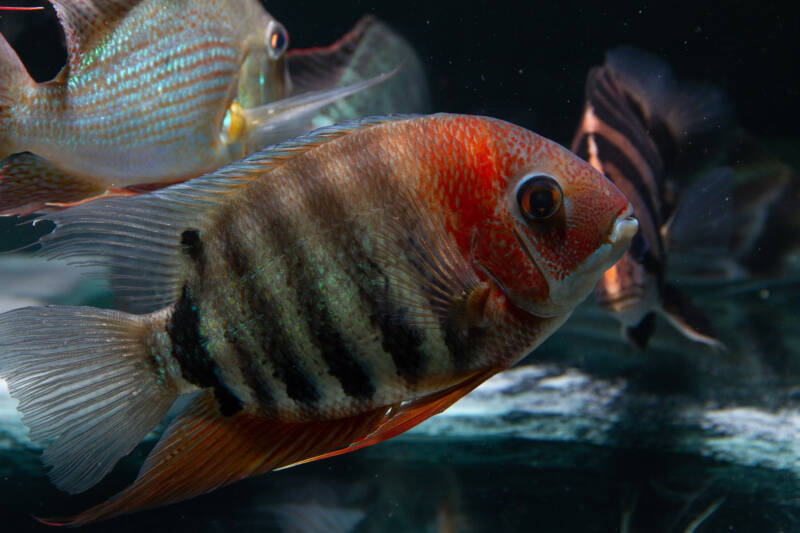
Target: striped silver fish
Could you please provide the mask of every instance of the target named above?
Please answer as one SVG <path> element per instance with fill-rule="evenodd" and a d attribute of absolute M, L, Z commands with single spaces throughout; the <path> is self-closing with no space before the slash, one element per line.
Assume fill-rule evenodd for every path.
<path fill-rule="evenodd" d="M 511 124 L 483 117 L 436 115 L 418 118 L 376 119 L 322 129 L 189 182 L 133 198 L 103 199 L 46 216 L 57 228 L 40 242 L 47 256 L 64 258 L 94 256 L 112 271 L 113 288 L 129 313 L 82 307 L 30 307 L 0 315 L 0 375 L 5 377 L 34 439 L 53 440 L 42 456 L 56 485 L 73 493 L 94 485 L 157 424 L 178 396 L 202 391 L 167 429 L 132 486 L 104 503 L 60 523 L 81 524 L 190 497 L 247 476 L 356 449 L 393 437 L 444 409 L 492 375 L 519 361 L 554 331 L 590 291 L 603 271 L 618 259 L 638 227 L 629 202 L 612 183 L 561 146 Z"/>
<path fill-rule="evenodd" d="M 709 162 L 708 150 L 724 132 L 727 121 L 726 102 L 721 92 L 708 86 L 676 82 L 669 66 L 655 56 L 630 48 L 621 47 L 608 52 L 605 64 L 590 71 L 587 82 L 585 109 L 581 124 L 572 142 L 572 150 L 613 181 L 631 201 L 640 226 L 628 250 L 617 263 L 604 274 L 595 291 L 596 302 L 622 322 L 623 335 L 639 348 L 645 348 L 654 331 L 656 314 L 660 314 L 688 338 L 715 347 L 721 347 L 708 318 L 692 304 L 687 295 L 666 281 L 667 259 L 672 251 L 705 248 L 702 253 L 721 255 L 730 236 L 728 221 L 730 169 L 713 170 L 688 187 L 667 178 L 668 171 L 699 156 Z"/>
<path fill-rule="evenodd" d="M 307 131 L 317 111 L 388 79 L 411 51 L 398 47 L 380 51 L 396 61 L 389 69 L 362 78 L 359 67 L 351 64 L 357 51 L 369 67 L 369 55 L 358 44 L 371 30 L 390 31 L 370 18 L 332 47 L 287 55 L 289 37 L 284 27 L 255 0 L 51 0 L 67 37 L 67 64 L 54 80 L 36 84 L 4 38 L 0 35 L 0 160 L 0 214 L 20 214 L 72 204 L 102 195 L 133 194 L 199 176 L 261 148 Z M 421 111 L 416 107 L 394 109 L 389 105 L 376 113 Z M 397 38 L 383 44 L 405 43 Z M 293 84 L 291 70 L 299 76 Z M 352 112 L 346 119 L 362 116 Z M 349 83 L 340 82 L 349 73 Z"/>

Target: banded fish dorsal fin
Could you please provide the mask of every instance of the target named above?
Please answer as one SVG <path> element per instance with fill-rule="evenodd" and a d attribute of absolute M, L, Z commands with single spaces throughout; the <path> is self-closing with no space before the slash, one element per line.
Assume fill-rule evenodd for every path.
<path fill-rule="evenodd" d="M 408 120 L 420 116 L 412 114 L 400 114 L 396 115 L 374 116 L 344 121 L 331 125 L 322 127 L 307 133 L 264 149 L 246 158 L 242 161 L 274 166 L 323 144 L 333 141 L 361 129 L 365 129 L 388 122 Z M 234 163 L 224 168 L 235 174 L 239 163 Z"/>
<path fill-rule="evenodd" d="M 85 54 L 123 18 L 127 15 L 129 11 L 142 1 L 140 0 L 50 0 L 62 25 L 65 34 L 68 52 L 68 58 L 67 63 L 71 69 L 75 69 Z"/>
<path fill-rule="evenodd" d="M 733 170 L 728 167 L 718 167 L 701 176 L 684 191 L 682 191 L 677 206 L 661 230 L 665 245 L 671 254 L 689 254 L 705 256 L 721 256 L 728 253 L 736 222 L 732 194 Z"/>
<path fill-rule="evenodd" d="M 650 137 L 656 142 L 667 169 L 676 164 L 684 164 L 694 159 L 709 160 L 709 153 L 726 140 L 726 134 L 732 118 L 731 107 L 724 92 L 710 84 L 677 80 L 670 66 L 657 56 L 629 46 L 620 46 L 607 52 L 604 68 L 611 72 L 631 102 L 635 103 Z"/>

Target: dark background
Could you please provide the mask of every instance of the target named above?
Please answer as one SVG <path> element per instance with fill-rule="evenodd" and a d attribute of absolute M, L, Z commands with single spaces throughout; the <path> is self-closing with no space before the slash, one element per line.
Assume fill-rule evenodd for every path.
<path fill-rule="evenodd" d="M 371 13 L 388 22 L 410 40 L 420 54 L 428 71 L 435 110 L 487 114 L 513 121 L 568 145 L 581 113 L 584 79 L 589 68 L 602 62 L 605 49 L 621 44 L 630 44 L 658 54 L 674 66 L 680 78 L 712 81 L 728 93 L 742 125 L 758 137 L 794 137 L 800 110 L 800 81 L 796 70 L 800 11 L 796 4 L 788 10 L 768 2 L 702 2 L 668 3 L 627 2 L 393 1 L 370 2 L 362 1 L 298 1 L 266 2 L 267 9 L 288 28 L 292 48 L 329 44 L 343 34 L 365 13 Z M 51 7 L 44 12 L 0 14 L 0 28 L 38 79 L 47 79 L 57 72 L 64 60 L 63 40 Z M 41 5 L 47 2 L 3 0 L 7 5 Z"/>

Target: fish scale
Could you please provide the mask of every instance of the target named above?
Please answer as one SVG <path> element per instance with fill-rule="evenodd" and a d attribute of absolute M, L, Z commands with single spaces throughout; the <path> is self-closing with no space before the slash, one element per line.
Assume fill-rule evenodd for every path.
<path fill-rule="evenodd" d="M 56 229 L 42 239 L 43 253 L 63 258 L 93 256 L 110 271 L 112 290 L 130 300 L 151 299 L 139 315 L 89 308 L 29 308 L 0 315 L 0 370 L 34 434 L 44 431 L 57 438 L 43 455 L 57 487 L 79 492 L 95 484 L 155 426 L 179 395 L 192 395 L 188 405 L 167 428 L 133 484 L 114 497 L 74 517 L 47 521 L 77 525 L 191 497 L 249 476 L 355 450 L 391 438 L 442 411 L 485 380 L 523 358 L 566 320 L 604 271 L 621 255 L 637 228 L 629 201 L 606 179 L 562 147 L 510 124 L 485 117 L 440 114 L 417 117 L 372 118 L 322 129 L 251 156 L 207 176 L 139 197 L 98 200 L 49 215 Z M 549 205 L 525 196 L 532 185 L 549 188 Z M 64 399 L 74 400 L 80 411 L 65 415 Z M 448 180 L 463 182 L 463 187 L 447 187 Z M 515 255 L 506 254 L 508 243 L 518 248 Z M 21 327 L 34 320 L 38 328 Z"/>
<path fill-rule="evenodd" d="M 287 54 L 288 33 L 256 0 L 51 0 L 67 40 L 67 65 L 52 81 L 34 83 L 10 45 L 0 36 L 0 208 L 0 215 L 28 213 L 38 209 L 50 210 L 108 195 L 132 195 L 196 177 L 262 148 L 308 130 L 315 116 L 328 121 L 323 112 L 346 118 L 391 112 L 424 110 L 426 94 L 423 72 L 409 45 L 371 17 L 364 18 L 350 33 L 330 47 Z M 339 101 L 391 79 L 401 66 L 409 71 L 402 79 L 417 86 L 404 93 L 398 90 L 350 107 Z M 23 152 L 38 160 L 16 166 Z M 26 196 L 16 182 L 27 180 Z M 300 75 L 296 88 L 290 72 Z"/>
<path fill-rule="evenodd" d="M 279 331 L 284 347 L 278 349 L 279 353 L 307 354 L 302 362 L 291 356 L 291 364 L 299 369 L 294 380 L 308 380 L 316 393 L 306 402 L 315 405 L 314 417 L 329 412 L 347 413 L 355 407 L 363 408 L 363 398 L 346 394 L 346 380 L 329 378 L 330 365 L 322 351 L 330 347 L 309 345 L 309 340 L 319 336 L 340 337 L 347 346 L 346 353 L 357 363 L 378 370 L 367 375 L 369 385 L 383 391 L 376 401 L 386 403 L 408 394 L 418 371 L 406 363 L 403 372 L 390 362 L 395 357 L 408 362 L 415 352 L 421 357 L 432 349 L 422 350 L 422 344 L 431 345 L 432 330 L 413 329 L 404 335 L 399 335 L 404 329 L 400 322 L 387 321 L 365 327 L 378 312 L 375 307 L 376 291 L 385 289 L 373 283 L 390 265 L 377 265 L 367 252 L 360 234 L 369 234 L 370 225 L 362 222 L 326 228 L 321 237 L 300 238 L 304 227 L 319 228 L 319 218 L 330 215 L 339 220 L 355 220 L 357 212 L 344 201 L 317 192 L 310 203 L 297 198 L 295 207 L 263 202 L 264 197 L 299 198 L 283 185 L 292 181 L 277 175 L 264 188 L 241 199 L 243 203 L 230 206 L 223 219 L 208 222 L 211 228 L 232 225 L 241 230 L 226 233 L 240 238 L 225 243 L 225 249 L 237 253 L 221 253 L 214 250 L 216 237 L 212 228 L 207 233 L 209 254 L 234 262 L 216 267 L 236 274 L 214 289 L 210 302 L 225 302 L 233 294 L 242 294 L 234 300 L 246 303 L 257 295 L 268 292 L 271 301 L 280 302 L 279 313 L 267 320 L 254 314 L 255 309 L 274 308 L 253 300 L 243 308 L 214 303 L 225 307 L 215 312 L 211 322 L 228 331 L 240 324 L 255 324 L 246 330 L 269 328 L 272 333 L 261 331 L 262 345 Z M 269 382 L 272 390 L 287 387 L 285 375 L 276 381 L 273 372 L 264 371 L 261 382 Z M 320 319 L 322 307 L 333 313 L 324 331 L 312 331 L 313 322 Z M 250 231 L 252 220 L 259 220 L 266 233 Z M 368 217 L 375 227 L 381 222 L 379 213 Z M 270 360 L 267 368 L 275 370 L 281 361 Z M 399 340 L 409 335 L 411 345 L 398 344 Z M 244 213 L 245 221 L 230 218 L 235 213 Z M 255 338 L 248 346 L 261 348 Z M 448 364 L 437 372 L 453 370 Z M 323 166 L 318 172 L 329 173 Z M 382 344 L 390 346 L 388 354 Z M 389 377 L 396 373 L 400 379 Z M 305 403 L 300 398 L 295 404 Z M 323 205 L 326 211 L 317 211 Z"/>
<path fill-rule="evenodd" d="M 230 82 L 239 71 L 243 53 L 257 53 L 256 35 L 264 31 L 271 18 L 256 2 L 239 2 L 234 5 L 228 0 L 208 0 L 200 2 L 126 2 L 132 7 L 120 21 L 99 16 L 69 19 L 72 12 L 56 3 L 67 28 L 98 23 L 95 30 L 86 30 L 85 42 L 69 42 L 70 64 L 58 78 L 64 80 L 67 89 L 34 91 L 26 107 L 32 111 L 19 119 L 17 143 L 44 158 L 59 162 L 64 171 L 84 176 L 101 169 L 114 186 L 124 186 L 127 180 L 142 177 L 142 162 L 147 161 L 148 172 L 159 180 L 166 181 L 212 169 L 220 151 L 226 149 L 217 138 L 225 110 L 236 93 Z M 64 120 L 51 120 L 54 113 Z M 68 107 L 68 114 L 57 112 Z"/>

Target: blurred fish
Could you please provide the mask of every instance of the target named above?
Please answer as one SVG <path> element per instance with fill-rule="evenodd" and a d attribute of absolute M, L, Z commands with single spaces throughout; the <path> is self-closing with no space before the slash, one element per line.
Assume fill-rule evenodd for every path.
<path fill-rule="evenodd" d="M 287 52 L 288 68 L 293 90 L 300 93 L 312 90 L 320 84 L 320 79 L 327 73 L 337 86 L 347 86 L 391 71 L 402 63 L 402 68 L 392 77 L 367 91 L 363 91 L 345 99 L 340 99 L 319 111 L 312 120 L 312 129 L 359 117 L 400 113 L 426 113 L 431 107 L 427 81 L 422 63 L 412 46 L 393 30 L 374 17 L 368 15 L 363 17 L 349 33 L 328 48 L 294 49 Z"/>
<path fill-rule="evenodd" d="M 750 135 L 740 130 L 729 153 L 727 162 L 735 171 L 735 185 L 732 191 L 736 221 L 730 254 L 720 259 L 727 259 L 727 268 L 723 269 L 729 279 L 764 278 L 785 275 L 788 259 L 800 249 L 800 212 L 797 208 L 800 203 L 800 175 L 789 165 L 773 155 Z"/>
<path fill-rule="evenodd" d="M 313 503 L 284 504 L 274 507 L 273 512 L 282 532 L 289 533 L 350 533 L 356 529 L 366 516 L 366 512 L 360 509 L 335 506 L 327 506 Z"/>
<path fill-rule="evenodd" d="M 591 70 L 587 78 L 586 104 L 582 122 L 572 143 L 572 150 L 610 178 L 632 200 L 635 215 L 640 222 L 639 230 L 621 260 L 604 274 L 595 291 L 597 303 L 622 322 L 624 336 L 639 348 L 645 348 L 655 328 L 655 316 L 658 312 L 689 339 L 721 348 L 708 318 L 676 287 L 666 282 L 667 259 L 671 252 L 681 249 L 703 249 L 704 254 L 723 255 L 730 237 L 730 170 L 722 168 L 708 173 L 689 187 L 680 188 L 666 178 L 668 171 L 698 156 L 709 159 L 710 149 L 720 136 L 727 119 L 727 107 L 722 93 L 708 86 L 676 82 L 669 67 L 656 57 L 631 48 L 619 48 L 608 52 L 604 65 Z"/>
<path fill-rule="evenodd" d="M 111 267 L 113 288 L 141 315 L 84 307 L 31 307 L 0 315 L 0 376 L 5 377 L 34 439 L 52 440 L 43 457 L 55 485 L 74 494 L 94 485 L 157 424 L 178 396 L 195 393 L 188 407 L 168 427 L 132 486 L 104 503 L 58 523 L 81 524 L 188 498 L 252 475 L 358 449 L 391 438 L 450 406 L 480 383 L 524 357 L 556 329 L 591 290 L 602 272 L 619 258 L 638 227 L 629 202 L 612 183 L 562 147 L 522 128 L 490 118 L 441 114 L 416 118 L 372 119 L 322 129 L 183 184 L 131 198 L 103 199 L 46 216 L 57 228 L 40 241 L 48 257 L 99 256 L 98 264 Z"/>
<path fill-rule="evenodd" d="M 308 52 L 293 61 L 299 65 L 292 68 L 285 52 L 290 41 L 286 30 L 254 0 L 197 0 L 193 2 L 145 0 L 51 0 L 67 37 L 67 65 L 52 81 L 34 83 L 10 45 L 0 37 L 0 151 L 0 214 L 21 214 L 41 210 L 46 204 L 64 205 L 107 194 L 131 194 L 196 177 L 235 160 L 259 148 L 307 131 L 314 115 L 319 109 L 388 79 L 405 58 L 368 79 L 360 78 L 356 67 L 351 69 L 352 84 L 339 85 L 369 23 L 364 23 L 336 45 L 320 53 Z M 304 72 L 293 88 L 290 70 Z"/>
<path fill-rule="evenodd" d="M 435 461 L 421 462 L 408 459 L 394 463 L 380 461 L 378 470 L 365 464 L 357 471 L 347 467 L 348 475 L 343 477 L 335 468 L 313 478 L 302 480 L 296 472 L 291 479 L 284 479 L 286 489 L 277 494 L 252 488 L 251 494 L 252 505 L 245 501 L 237 512 L 233 529 L 267 531 L 274 524 L 281 533 L 349 533 L 357 531 L 440 533 L 466 533 L 479 530 L 467 514 L 470 508 L 463 500 L 464 482 L 453 469 Z"/>

